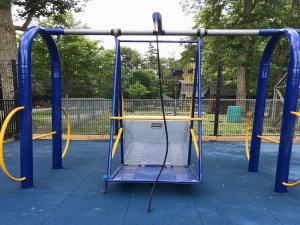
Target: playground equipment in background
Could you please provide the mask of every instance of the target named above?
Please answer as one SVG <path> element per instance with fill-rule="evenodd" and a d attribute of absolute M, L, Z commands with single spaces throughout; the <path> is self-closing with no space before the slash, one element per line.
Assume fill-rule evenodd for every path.
<path fill-rule="evenodd" d="M 207 36 L 260 36 L 271 37 L 266 46 L 260 63 L 254 119 L 252 131 L 251 150 L 249 154 L 249 162 L 248 171 L 257 172 L 258 168 L 261 142 L 266 96 L 271 57 L 277 44 L 283 36 L 287 37 L 290 47 L 290 52 L 284 104 L 275 183 L 275 192 L 286 192 L 288 188 L 285 184 L 288 180 L 295 122 L 295 116 L 290 112 L 296 112 L 299 86 L 299 53 L 300 47 L 299 30 L 289 29 L 229 29 L 225 30 L 200 28 L 195 30 L 183 31 L 162 30 L 161 17 L 156 22 L 156 30 L 132 30 L 110 29 L 104 30 L 84 29 L 43 28 L 35 26 L 31 27 L 25 31 L 20 41 L 18 58 L 19 82 L 19 105 L 24 108 L 20 114 L 20 140 L 21 162 L 21 177 L 27 177 L 21 183 L 21 188 L 28 188 L 33 186 L 32 147 L 32 120 L 31 115 L 32 111 L 31 92 L 31 50 L 33 41 L 36 35 L 40 34 L 47 44 L 51 60 L 52 104 L 52 129 L 57 132 L 53 135 L 53 145 L 52 164 L 54 169 L 62 169 L 61 145 L 62 141 L 61 134 L 61 73 L 59 53 L 52 35 L 113 35 L 116 39 L 116 53 L 114 77 L 114 93 L 111 125 L 113 129 L 115 120 L 119 121 L 121 128 L 113 145 L 113 131 L 111 131 L 110 147 L 108 157 L 108 174 L 106 178 L 108 182 L 123 182 L 127 181 L 152 182 L 154 178 L 136 179 L 132 176 L 128 178 L 127 175 L 137 173 L 136 169 L 122 174 L 127 176 L 117 178 L 119 171 L 111 176 L 111 161 L 115 155 L 118 143 L 121 143 L 121 170 L 125 171 L 126 163 L 130 163 L 143 169 L 132 157 L 137 157 L 140 147 L 130 147 L 131 143 L 126 142 L 128 136 L 131 131 L 135 146 L 145 138 L 131 129 L 141 129 L 146 126 L 161 127 L 162 118 L 154 118 L 136 117 L 131 120 L 121 110 L 117 116 L 114 111 L 117 101 L 122 106 L 120 82 L 121 78 L 120 63 L 120 41 L 117 37 L 123 35 L 148 36 L 191 36 L 201 38 L 198 42 L 197 59 L 198 67 L 195 73 L 195 80 L 198 86 L 198 92 L 201 91 L 201 49 L 202 39 Z M 181 134 L 182 141 L 188 140 L 189 146 L 193 143 L 197 146 L 193 130 L 195 99 L 194 97 L 191 109 L 193 114 L 179 122 L 179 118 L 166 117 L 167 123 L 178 126 L 175 133 L 170 139 L 176 141 L 177 135 Z M 196 148 L 199 164 L 199 174 L 193 178 L 162 178 L 161 182 L 197 183 L 201 181 L 201 153 L 202 149 L 201 142 L 201 100 L 198 99 L 198 149 Z M 170 159 L 166 168 L 175 164 L 183 168 L 190 159 L 190 147 L 184 147 L 185 151 L 179 150 L 180 154 L 189 154 L 175 158 L 183 160 L 178 164 Z M 145 166 L 152 163 L 159 167 L 161 160 L 149 161 L 146 153 L 152 154 L 144 151 L 140 159 L 146 160 Z M 127 149 L 131 149 L 127 156 L 122 153 L 126 153 Z M 152 133 L 156 137 L 163 134 Z M 151 136 L 149 134 L 146 139 L 151 140 Z M 187 174 L 187 167 L 183 173 Z M 163 146 L 163 141 L 158 144 Z M 151 144 L 157 141 L 152 140 Z M 158 153 L 158 157 L 163 156 Z"/>

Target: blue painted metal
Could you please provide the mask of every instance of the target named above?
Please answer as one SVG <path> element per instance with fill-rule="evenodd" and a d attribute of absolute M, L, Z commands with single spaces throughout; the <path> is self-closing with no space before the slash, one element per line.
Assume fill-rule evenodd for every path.
<path fill-rule="evenodd" d="M 32 103 L 31 70 L 31 51 L 34 38 L 37 34 L 41 34 L 45 41 L 49 49 L 51 59 L 51 63 L 52 77 L 56 77 L 54 82 L 56 85 L 58 77 L 60 79 L 60 72 L 56 72 L 60 67 L 58 52 L 54 41 L 52 37 L 46 34 L 45 29 L 38 27 L 34 26 L 26 30 L 23 35 L 20 42 L 18 52 L 18 69 L 19 77 L 18 75 L 19 89 L 19 105 L 23 106 L 26 108 L 20 112 L 20 150 L 21 172 L 21 176 L 27 179 L 21 182 L 21 188 L 29 188 L 33 186 L 33 155 L 32 132 Z M 59 120 L 62 117 L 54 119 L 54 128 L 60 127 Z M 52 144 L 55 148 L 59 147 L 59 144 Z M 59 140 L 57 137 L 54 143 L 55 143 Z M 55 101 L 59 96 L 55 96 Z M 61 129 L 57 132 L 60 133 Z"/>
<path fill-rule="evenodd" d="M 198 62 L 198 47 L 197 45 L 196 62 L 196 68 L 194 74 L 193 90 L 192 94 L 191 98 L 192 97 L 191 111 L 191 115 L 189 115 L 193 118 L 195 113 L 196 94 L 196 93 L 198 78 L 198 73 L 197 69 L 199 65 L 197 64 Z M 192 143 L 192 136 L 190 133 L 189 142 L 188 161 L 188 165 L 192 164 L 191 163 L 191 157 Z M 192 120 L 190 123 L 190 129 L 194 127 L 194 121 Z"/>
<path fill-rule="evenodd" d="M 280 140 L 275 183 L 275 191 L 280 192 L 287 192 L 287 187 L 281 184 L 283 182 L 288 182 L 291 154 L 293 142 L 294 133 L 296 117 L 290 113 L 293 111 L 297 111 L 297 107 L 299 92 L 299 81 L 300 59 L 300 39 L 298 33 L 294 30 L 290 29 L 286 29 L 283 31 L 286 36 L 289 42 L 290 52 L 288 68 L 286 84 L 285 93 L 285 97 L 282 122 Z"/>
<path fill-rule="evenodd" d="M 52 137 L 52 169 L 61 169 L 62 167 L 62 112 L 61 107 L 62 109 L 61 98 L 61 65 L 59 52 L 55 42 L 51 35 L 45 34 L 41 34 L 47 44 L 50 55 L 51 63 L 51 73 L 52 93 L 52 97 L 51 101 L 52 105 L 52 130 L 56 132 Z"/>
<path fill-rule="evenodd" d="M 115 58 L 114 77 L 113 89 L 112 108 L 112 116 L 116 116 L 116 109 L 117 97 L 118 91 L 117 93 L 118 82 L 120 67 L 121 66 L 120 63 L 120 42 L 116 37 L 115 41 L 116 45 Z M 110 125 L 110 135 L 109 148 L 108 161 L 107 180 L 110 180 L 111 176 L 112 158 L 112 152 L 114 136 L 115 122 L 114 120 L 111 120 Z"/>
<path fill-rule="evenodd" d="M 198 44 L 197 51 L 196 68 L 198 80 L 198 118 L 201 118 L 202 116 L 202 72 L 201 67 L 202 69 L 202 59 L 201 54 L 203 41 L 199 39 Z M 199 181 L 202 181 L 202 123 L 200 120 L 198 123 L 198 143 L 199 149 L 198 172 L 198 177 Z"/>
<path fill-rule="evenodd" d="M 280 29 L 260 29 L 259 32 L 258 36 L 273 36 L 278 35 L 278 32 L 280 32 Z"/>
<path fill-rule="evenodd" d="M 294 29 L 283 29 L 276 35 L 271 38 L 268 43 L 263 54 L 260 65 L 255 111 L 252 134 L 250 157 L 248 170 L 255 173 L 258 169 L 261 140 L 256 136 L 262 134 L 263 122 L 265 106 L 267 86 L 269 74 L 271 58 L 276 45 L 284 35 L 288 39 L 290 48 L 290 56 L 287 76 L 285 98 L 281 131 L 278 157 L 275 184 L 275 191 L 280 192 L 287 192 L 287 187 L 281 184 L 283 182 L 287 182 L 288 178 L 293 140 L 295 124 L 295 116 L 291 115 L 291 111 L 297 111 L 297 106 L 299 87 L 299 72 L 300 66 L 299 62 L 300 56 L 300 41 L 299 34 Z"/>
<path fill-rule="evenodd" d="M 118 59 L 119 63 L 118 72 L 118 87 L 119 93 L 118 91 L 119 99 L 119 106 L 120 104 L 119 110 L 119 114 L 121 117 L 124 116 L 123 113 L 122 108 L 123 110 L 123 95 L 122 82 L 121 65 L 121 52 L 119 52 Z M 123 132 L 122 132 L 120 141 L 121 151 L 121 164 L 124 164 L 124 149 L 123 136 Z M 123 120 L 120 120 L 119 122 L 120 128 L 123 128 Z"/>
<path fill-rule="evenodd" d="M 279 36 L 273 36 L 269 41 L 266 46 L 261 59 L 260 64 L 256 94 L 255 111 L 253 123 L 252 136 L 251 144 L 250 157 L 248 168 L 248 171 L 253 172 L 257 172 L 258 168 L 260 151 L 261 139 L 256 136 L 261 135 L 263 126 L 264 114 L 266 99 L 267 90 L 269 73 L 270 67 L 270 63 L 271 57 L 275 48 L 275 47 L 279 40 Z"/>
<path fill-rule="evenodd" d="M 155 27 L 154 33 L 159 35 L 163 34 L 162 23 L 162 18 L 160 13 L 158 12 L 154 12 L 152 15 L 153 22 L 154 24 L 154 29 Z"/>
<path fill-rule="evenodd" d="M 25 31 L 22 37 L 19 45 L 18 54 L 18 73 L 19 95 L 19 105 L 26 107 L 19 113 L 20 121 L 20 151 L 21 177 L 26 177 L 26 179 L 21 182 L 21 188 L 29 188 L 33 186 L 33 154 L 32 131 L 32 108 L 31 67 L 31 50 L 34 37 L 39 33 L 45 31 L 39 27 L 31 27 Z"/>

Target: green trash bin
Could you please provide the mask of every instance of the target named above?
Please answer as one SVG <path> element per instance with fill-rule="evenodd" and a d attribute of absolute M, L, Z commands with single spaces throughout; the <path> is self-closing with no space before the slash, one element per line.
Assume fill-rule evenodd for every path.
<path fill-rule="evenodd" d="M 240 106 L 228 106 L 227 111 L 227 122 L 236 123 L 241 122 L 242 112 L 242 107 Z"/>

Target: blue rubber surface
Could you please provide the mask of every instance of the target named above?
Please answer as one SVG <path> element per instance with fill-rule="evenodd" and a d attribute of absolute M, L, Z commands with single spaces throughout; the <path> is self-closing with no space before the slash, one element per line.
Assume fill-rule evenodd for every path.
<path fill-rule="evenodd" d="M 10 225 L 23 224 L 38 225 L 42 224 L 49 225 L 63 224 L 68 225 L 80 224 L 123 225 L 147 224 L 156 225 L 229 225 L 233 224 L 240 225 L 255 224 L 272 225 L 283 224 L 287 225 L 300 224 L 300 186 L 288 189 L 288 193 L 280 194 L 273 191 L 274 187 L 278 145 L 270 143 L 262 143 L 259 172 L 255 173 L 247 172 L 248 163 L 245 156 L 243 143 L 235 142 L 203 142 L 203 182 L 199 184 L 157 184 L 154 191 L 151 214 L 147 213 L 149 194 L 151 188 L 150 184 L 137 183 L 133 184 L 121 183 L 110 183 L 107 194 L 102 194 L 100 189 L 104 187 L 103 174 L 106 174 L 107 163 L 108 141 L 71 141 L 70 149 L 63 162 L 63 169 L 51 170 L 51 140 L 35 140 L 34 145 L 34 188 L 26 189 L 21 189 L 20 184 L 9 180 L 0 171 L 0 224 Z M 19 141 L 4 144 L 5 162 L 10 173 L 15 176 L 19 177 Z M 290 172 L 290 181 L 296 181 L 300 176 L 300 145 L 294 144 Z M 119 160 L 116 156 L 114 160 Z"/>

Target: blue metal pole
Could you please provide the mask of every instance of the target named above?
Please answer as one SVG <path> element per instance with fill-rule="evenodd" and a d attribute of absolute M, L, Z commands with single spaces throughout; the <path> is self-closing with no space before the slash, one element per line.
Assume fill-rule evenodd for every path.
<path fill-rule="evenodd" d="M 50 54 L 51 64 L 51 73 L 52 93 L 52 97 L 51 101 L 52 105 L 52 131 L 57 132 L 53 135 L 52 144 L 52 169 L 62 169 L 62 121 L 61 106 L 62 108 L 61 99 L 61 65 L 59 53 L 58 49 L 54 40 L 51 35 L 45 34 L 41 34 L 46 43 Z"/>
<path fill-rule="evenodd" d="M 112 104 L 112 116 L 115 116 L 116 106 L 117 93 L 118 81 L 118 75 L 120 64 L 120 41 L 116 38 L 115 42 L 116 42 L 115 64 L 114 73 L 113 93 Z M 112 158 L 112 152 L 114 136 L 114 127 L 115 121 L 113 120 L 111 120 L 110 125 L 110 138 L 109 145 L 108 164 L 107 179 L 108 181 L 111 177 Z"/>
<path fill-rule="evenodd" d="M 248 171 L 253 172 L 258 172 L 259 157 L 260 153 L 261 139 L 256 136 L 261 135 L 263 126 L 264 114 L 266 100 L 268 81 L 270 66 L 270 60 L 276 45 L 280 39 L 278 35 L 272 37 L 267 44 L 264 51 L 261 59 L 260 64 L 256 94 L 255 111 L 253 124 L 252 135 L 251 145 L 250 158 L 248 167 Z"/>
<path fill-rule="evenodd" d="M 119 103 L 120 107 L 119 112 L 120 116 L 123 117 L 123 110 L 122 110 L 124 106 L 123 105 L 123 96 L 122 85 L 121 62 L 121 54 L 119 54 L 118 56 L 119 60 L 118 58 L 119 63 L 118 68 L 118 87 Z M 121 164 L 124 164 L 124 148 L 123 137 L 123 133 L 122 131 L 120 143 L 121 149 Z M 123 120 L 120 120 L 120 128 L 123 128 Z"/>
<path fill-rule="evenodd" d="M 198 41 L 197 54 L 197 59 L 196 66 L 198 81 L 198 118 L 201 118 L 202 116 L 202 79 L 201 73 L 202 73 L 201 69 L 202 67 L 202 61 L 201 54 L 203 41 L 201 40 Z M 200 182 L 202 179 L 202 122 L 200 121 L 198 121 L 198 138 L 199 154 L 199 158 L 200 156 L 198 167 L 199 165 L 198 176 Z"/>
<path fill-rule="evenodd" d="M 194 117 L 195 107 L 196 90 L 197 90 L 198 75 L 197 67 L 199 70 L 199 51 L 199 47 L 197 44 L 196 60 L 196 64 L 194 73 L 194 77 L 193 90 L 191 98 L 192 102 L 191 107 L 191 117 Z M 192 164 L 191 163 L 191 159 L 192 141 L 192 136 L 190 133 L 189 144 L 189 148 L 188 146 L 189 151 L 188 156 L 188 165 Z M 194 127 L 194 122 L 192 119 L 190 122 L 190 129 Z"/>
<path fill-rule="evenodd" d="M 20 113 L 20 155 L 21 173 L 21 177 L 26 177 L 26 179 L 21 182 L 21 188 L 28 188 L 33 187 L 33 154 L 32 131 L 32 98 L 31 75 L 31 50 L 34 37 L 39 33 L 45 31 L 39 27 L 31 27 L 25 31 L 20 41 L 18 52 L 18 72 L 19 94 L 19 105 L 26 107 Z"/>
<path fill-rule="evenodd" d="M 291 155 L 294 133 L 296 117 L 290 113 L 293 111 L 297 111 L 297 107 L 299 90 L 299 81 L 300 59 L 300 39 L 298 34 L 295 30 L 291 29 L 285 29 L 283 31 L 289 42 L 290 52 L 288 68 L 286 84 L 285 93 L 285 97 L 282 122 L 280 140 L 278 157 L 275 184 L 275 191 L 280 193 L 287 192 L 287 187 L 282 184 L 282 182 L 288 182 Z"/>

